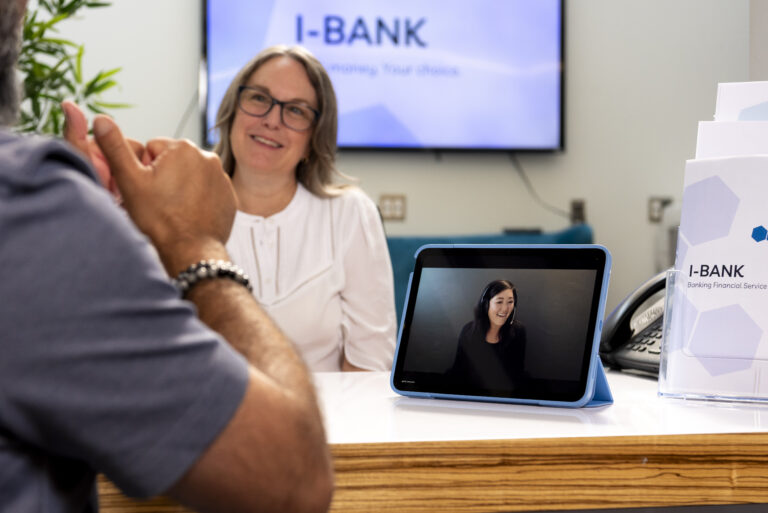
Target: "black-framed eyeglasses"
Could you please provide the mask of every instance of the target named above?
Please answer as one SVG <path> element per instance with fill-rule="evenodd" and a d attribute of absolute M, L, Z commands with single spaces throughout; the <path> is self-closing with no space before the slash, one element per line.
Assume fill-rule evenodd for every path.
<path fill-rule="evenodd" d="M 305 131 L 310 129 L 320 115 L 319 111 L 301 102 L 277 100 L 261 89 L 247 86 L 239 86 L 238 91 L 238 106 L 246 114 L 257 117 L 267 116 L 275 105 L 280 105 L 280 117 L 283 124 L 290 129 L 297 131 Z"/>

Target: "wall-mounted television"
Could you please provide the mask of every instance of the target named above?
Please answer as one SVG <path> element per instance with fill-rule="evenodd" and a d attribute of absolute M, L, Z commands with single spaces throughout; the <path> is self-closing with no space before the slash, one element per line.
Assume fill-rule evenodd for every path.
<path fill-rule="evenodd" d="M 550 151 L 564 148 L 563 124 L 564 46 L 563 0 L 392 0 L 384 1 L 314 0 L 205 0 L 205 59 L 207 71 L 204 118 L 205 142 L 212 146 L 218 137 L 212 128 L 221 97 L 237 71 L 261 49 L 274 44 L 300 44 L 312 51 L 328 70 L 337 95 L 339 110 L 339 148 L 386 149 Z"/>

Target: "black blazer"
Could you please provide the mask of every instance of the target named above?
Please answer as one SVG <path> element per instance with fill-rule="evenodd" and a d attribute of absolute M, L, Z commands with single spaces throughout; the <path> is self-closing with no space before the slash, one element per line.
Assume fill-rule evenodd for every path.
<path fill-rule="evenodd" d="M 506 333 L 502 333 L 501 339 L 498 343 L 492 344 L 485 341 L 485 332 L 472 321 L 466 324 L 462 329 L 458 339 L 458 345 L 454 362 L 451 370 L 452 380 L 472 389 L 485 390 L 513 390 L 520 387 L 524 379 L 524 364 L 526 340 L 526 330 L 523 324 L 518 321 L 513 321 Z"/>

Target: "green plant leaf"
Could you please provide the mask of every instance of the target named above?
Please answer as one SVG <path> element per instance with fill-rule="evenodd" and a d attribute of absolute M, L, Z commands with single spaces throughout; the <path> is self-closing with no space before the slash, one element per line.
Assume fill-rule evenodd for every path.
<path fill-rule="evenodd" d="M 42 37 L 47 30 L 68 17 L 68 15 L 63 14 L 56 16 L 47 22 L 38 24 L 35 25 L 36 30 L 35 35 L 34 33 L 33 38 L 37 39 Z"/>
<path fill-rule="evenodd" d="M 75 82 L 81 85 L 82 81 L 82 59 L 84 52 L 84 45 L 80 45 L 77 52 L 75 64 L 74 74 Z"/>
<path fill-rule="evenodd" d="M 98 114 L 108 114 L 108 112 L 100 107 L 96 104 L 92 103 L 88 103 L 87 105 L 86 103 L 87 108 L 92 112 Z"/>
<path fill-rule="evenodd" d="M 41 94 L 40 97 L 43 98 L 50 100 L 53 102 L 64 101 L 62 100 L 64 99 L 59 96 L 57 96 L 49 94 Z"/>
<path fill-rule="evenodd" d="M 33 11 L 31 16 L 28 11 L 25 17 L 22 33 L 22 37 L 23 41 L 28 41 L 32 39 L 33 29 L 36 23 L 37 11 Z"/>
<path fill-rule="evenodd" d="M 92 83 L 87 87 L 84 94 L 86 97 L 103 92 L 117 85 L 117 82 L 112 80 L 103 81 Z"/>
<path fill-rule="evenodd" d="M 93 104 L 101 108 L 106 109 L 118 109 L 133 108 L 135 105 L 124 103 L 111 103 L 98 101 L 94 101 Z"/>
<path fill-rule="evenodd" d="M 23 89 L 26 97 L 21 106 L 20 120 L 16 127 L 17 131 L 60 134 L 63 127 L 64 117 L 59 103 L 66 98 L 73 99 L 93 112 L 106 113 L 107 109 L 132 107 L 127 104 L 116 102 L 107 103 L 100 100 L 101 93 L 117 85 L 114 77 L 122 68 L 113 68 L 99 73 L 87 80 L 83 72 L 84 46 L 65 38 L 49 36 L 49 32 L 58 32 L 59 24 L 74 15 L 82 8 L 96 8 L 110 6 L 111 2 L 95 0 L 37 0 L 37 7 L 26 11 L 22 32 L 22 42 L 18 60 L 18 69 L 23 75 Z"/>
<path fill-rule="evenodd" d="M 59 7 L 62 11 L 69 12 L 76 10 L 76 5 L 77 7 L 78 1 L 76 0 L 72 0 L 68 3 L 59 2 Z"/>
<path fill-rule="evenodd" d="M 47 43 L 52 45 L 61 46 L 65 46 L 78 47 L 78 45 L 71 41 L 63 39 L 51 38 L 43 38 L 39 40 L 43 43 Z"/>
<path fill-rule="evenodd" d="M 103 79 L 114 75 L 118 73 L 122 70 L 122 67 L 117 67 L 119 68 L 114 68 L 110 70 L 100 72 L 98 75 Z"/>

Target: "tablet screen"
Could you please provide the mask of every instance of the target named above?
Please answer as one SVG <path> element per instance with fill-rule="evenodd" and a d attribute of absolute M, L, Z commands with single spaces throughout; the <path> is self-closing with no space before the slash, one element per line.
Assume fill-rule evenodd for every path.
<path fill-rule="evenodd" d="M 590 362 L 597 343 L 596 329 L 605 287 L 607 251 L 598 246 L 572 246 L 436 247 L 423 248 L 418 254 L 407 301 L 392 378 L 393 385 L 398 392 L 420 394 L 566 402 L 578 401 L 585 395 Z"/>

